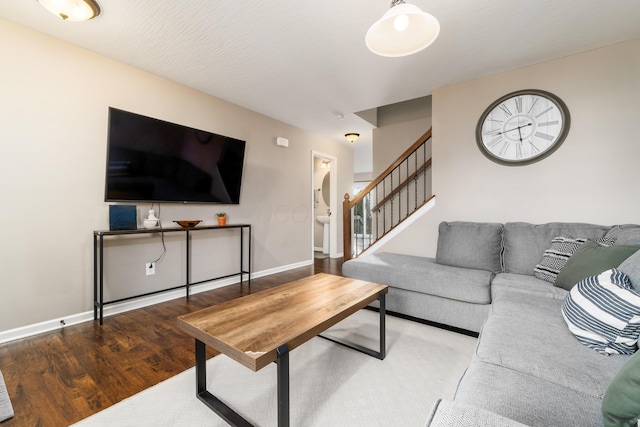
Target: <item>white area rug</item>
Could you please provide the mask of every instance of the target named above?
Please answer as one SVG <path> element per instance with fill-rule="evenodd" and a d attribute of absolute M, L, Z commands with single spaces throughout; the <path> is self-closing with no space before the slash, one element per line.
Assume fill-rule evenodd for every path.
<path fill-rule="evenodd" d="M 424 426 L 432 405 L 439 397 L 452 398 L 459 379 L 472 360 L 477 339 L 395 317 L 387 316 L 387 355 L 383 361 L 320 338 L 315 338 L 290 352 L 290 388 L 291 426 L 390 426 L 415 427 Z M 74 425 L 78 427 L 113 426 L 224 426 L 228 425 L 195 396 L 195 367 L 98 413 Z M 222 355 L 207 361 L 208 390 L 256 426 L 277 426 L 276 364 L 271 364 L 260 371 L 254 372 Z M 362 310 L 329 330 L 324 335 L 343 338 L 374 349 L 378 349 L 378 312 Z"/>
<path fill-rule="evenodd" d="M 14 413 L 13 409 L 4 380 L 2 373 L 0 371 L 0 422 L 8 419 L 13 417 Z"/>

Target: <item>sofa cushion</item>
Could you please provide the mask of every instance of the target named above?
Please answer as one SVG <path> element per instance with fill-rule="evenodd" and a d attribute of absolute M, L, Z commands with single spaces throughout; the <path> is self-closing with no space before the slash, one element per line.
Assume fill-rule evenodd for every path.
<path fill-rule="evenodd" d="M 539 263 L 545 250 L 549 248 L 551 241 L 554 237 L 563 235 L 594 240 L 604 236 L 610 228 L 598 225 L 578 223 L 551 223 L 538 225 L 520 222 L 504 223 L 503 236 L 503 272 L 520 274 L 533 275 L 535 266 Z"/>
<path fill-rule="evenodd" d="M 398 288 L 391 286 L 386 298 L 386 306 L 387 312 L 392 312 L 449 326 L 473 332 L 477 335 L 481 329 L 491 309 L 491 304 L 476 304 L 454 299 L 437 296 Z M 379 307 L 378 300 L 369 304 L 374 307 Z"/>
<path fill-rule="evenodd" d="M 476 304 L 487 304 L 491 303 L 490 285 L 493 274 L 489 271 L 440 265 L 432 258 L 390 253 L 375 253 L 362 256 L 357 259 L 348 261 L 343 264 L 342 272 L 345 276 L 374 282 L 398 288 Z"/>
<path fill-rule="evenodd" d="M 476 426 L 491 427 L 527 427 L 527 426 L 494 413 L 471 405 L 467 405 L 457 402 L 439 399 L 434 405 L 431 413 L 426 425 L 426 427 Z"/>
<path fill-rule="evenodd" d="M 536 278 L 552 283 L 555 283 L 558 274 L 564 267 L 569 259 L 587 239 L 583 238 L 574 238 L 566 236 L 559 236 L 552 239 L 550 248 L 545 250 L 541 262 L 534 267 L 534 274 Z"/>
<path fill-rule="evenodd" d="M 439 226 L 439 232 L 437 245 L 436 262 L 444 265 L 497 272 L 501 271 L 501 260 L 502 224 L 492 223 L 460 222 L 442 222 Z"/>
<path fill-rule="evenodd" d="M 521 292 L 510 288 L 500 287 L 492 292 L 492 301 L 490 314 L 518 318 L 525 318 L 530 322 L 545 324 L 557 325 L 564 298 L 559 295 L 550 295 L 541 293 Z M 568 292 L 564 291 L 566 296 Z"/>
<path fill-rule="evenodd" d="M 640 248 L 623 246 L 602 246 L 593 241 L 586 241 L 575 253 L 568 261 L 556 279 L 555 286 L 561 287 L 567 290 L 571 290 L 578 282 L 585 278 L 599 274 L 612 268 L 616 268 L 626 259 Z"/>
<path fill-rule="evenodd" d="M 539 317 L 523 312 L 521 316 L 490 314 L 482 328 L 476 354 L 478 360 L 496 365 L 570 389 L 597 398 L 601 399 L 614 376 L 629 357 L 624 355 L 605 357 L 578 342 L 568 329 L 561 315 L 558 302 L 548 298 L 549 308 L 557 306 L 555 315 L 540 322 Z"/>
<path fill-rule="evenodd" d="M 581 343 L 605 355 L 614 354 L 633 354 L 637 348 L 638 336 L 640 332 L 640 294 L 632 290 L 628 277 L 617 269 L 612 269 L 595 276 L 584 279 L 573 288 L 565 300 L 562 309 L 563 316 L 570 330 Z"/>
<path fill-rule="evenodd" d="M 515 371 L 496 365 L 474 361 L 465 373 L 459 384 L 454 401 L 491 411 L 529 426 L 540 427 L 581 427 L 598 425 L 601 419 L 601 399 L 546 381 L 540 378 Z M 481 426 L 482 424 L 469 423 L 463 426 Z"/>
<path fill-rule="evenodd" d="M 636 426 L 640 417 L 640 352 L 637 352 L 622 368 L 615 377 L 605 393 L 602 404 L 602 410 L 604 423 L 605 427 L 629 427 Z"/>
<path fill-rule="evenodd" d="M 493 278 L 491 283 L 492 297 L 503 290 L 533 295 L 544 296 L 563 300 L 569 291 L 556 287 L 549 283 L 532 276 L 519 274 L 505 273 L 500 273 Z"/>
<path fill-rule="evenodd" d="M 637 251 L 619 265 L 618 269 L 627 275 L 629 278 L 632 286 L 635 290 L 640 292 L 640 251 Z"/>
<path fill-rule="evenodd" d="M 626 225 L 618 225 L 611 228 L 607 233 L 605 237 L 615 239 L 615 244 L 622 246 L 640 246 L 640 226 L 633 224 L 628 224 Z"/>

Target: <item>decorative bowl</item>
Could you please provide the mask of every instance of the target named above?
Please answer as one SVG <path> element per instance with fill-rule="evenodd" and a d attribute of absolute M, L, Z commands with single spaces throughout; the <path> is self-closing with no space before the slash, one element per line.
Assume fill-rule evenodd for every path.
<path fill-rule="evenodd" d="M 201 222 L 203 221 L 199 220 L 177 220 L 173 222 L 175 222 L 179 224 L 181 226 L 186 228 L 193 227 L 194 227 Z"/>

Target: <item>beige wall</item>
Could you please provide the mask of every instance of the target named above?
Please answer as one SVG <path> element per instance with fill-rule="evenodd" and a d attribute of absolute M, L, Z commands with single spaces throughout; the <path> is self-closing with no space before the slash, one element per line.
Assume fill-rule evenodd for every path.
<path fill-rule="evenodd" d="M 432 117 L 432 100 L 429 96 L 378 108 L 377 121 L 378 127 L 373 130 L 373 178 L 377 177 L 411 145 L 431 127 Z"/>
<path fill-rule="evenodd" d="M 638 188 L 638 162 L 640 151 L 637 122 L 640 117 L 640 40 L 635 40 L 439 89 L 433 95 L 433 192 L 436 196 L 436 207 L 415 225 L 382 249 L 386 251 L 435 256 L 438 222 L 445 220 L 489 221 L 494 222 L 521 221 L 540 223 L 555 221 L 580 221 L 608 225 L 640 222 L 640 192 Z M 486 107 L 497 98 L 512 91 L 531 88 L 546 90 L 556 94 L 567 104 L 571 115 L 571 129 L 563 145 L 551 156 L 537 163 L 521 167 L 506 167 L 491 162 L 481 154 L 476 145 L 474 134 L 478 119 Z"/>
<path fill-rule="evenodd" d="M 259 272 L 311 261 L 312 200 L 311 151 L 316 150 L 338 158 L 338 195 L 350 191 L 353 179 L 353 151 L 345 144 L 336 143 L 134 68 L 0 19 L 1 94 L 0 99 L 0 201 L 0 261 L 0 331 L 92 310 L 92 230 L 108 229 L 108 205 L 103 202 L 108 110 L 110 106 L 229 136 L 247 141 L 244 175 L 240 204 L 235 206 L 162 204 L 161 218 L 166 226 L 176 219 L 201 219 L 213 225 L 215 212 L 226 210 L 231 223 L 251 223 L 253 227 L 253 270 Z M 157 265 L 156 276 L 144 276 L 144 263 L 155 259 L 162 251 L 161 241 L 156 237 L 111 240 L 106 251 L 107 267 L 106 280 L 112 296 L 125 294 L 133 289 L 154 289 L 177 285 L 184 276 L 184 242 L 176 237 L 167 236 L 167 257 Z M 194 280 L 206 278 L 229 269 L 237 262 L 233 236 L 222 235 L 215 240 L 203 234 L 194 238 L 193 262 Z M 289 138 L 289 148 L 276 147 L 276 136 Z M 139 218 L 147 213 L 150 205 L 138 205 Z M 223 253 L 222 258 L 212 261 L 211 252 Z M 338 210 L 337 224 L 343 223 Z M 339 248 L 343 238 L 338 232 Z"/>

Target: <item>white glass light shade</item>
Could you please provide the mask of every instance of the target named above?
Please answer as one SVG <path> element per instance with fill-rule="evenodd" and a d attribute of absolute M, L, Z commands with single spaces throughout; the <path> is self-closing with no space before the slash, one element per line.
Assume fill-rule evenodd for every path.
<path fill-rule="evenodd" d="M 92 0 L 38 0 L 40 4 L 53 14 L 65 20 L 74 21 L 84 21 L 89 20 L 99 15 L 100 9 L 97 3 Z"/>
<path fill-rule="evenodd" d="M 390 8 L 382 17 L 371 26 L 366 35 L 365 40 L 367 47 L 373 52 L 379 55 L 389 57 L 397 57 L 410 55 L 419 52 L 434 42 L 439 34 L 440 28 L 438 20 L 431 15 L 422 11 L 416 6 L 404 3 L 400 3 Z"/>
<path fill-rule="evenodd" d="M 358 139 L 360 135 L 357 133 L 347 133 L 346 135 L 345 133 L 345 138 L 349 141 L 353 143 L 354 142 Z"/>

